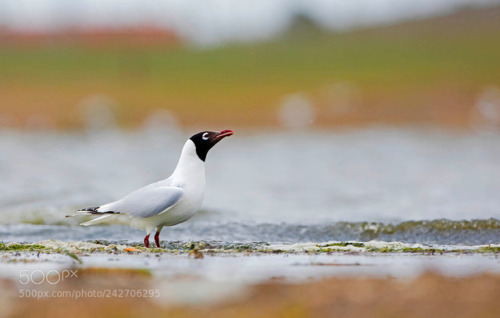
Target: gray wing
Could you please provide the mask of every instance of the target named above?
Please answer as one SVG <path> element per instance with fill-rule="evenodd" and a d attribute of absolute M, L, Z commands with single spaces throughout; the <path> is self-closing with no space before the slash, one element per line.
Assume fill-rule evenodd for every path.
<path fill-rule="evenodd" d="M 98 212 L 113 212 L 122 214 L 126 214 L 132 217 L 139 218 L 145 218 L 157 215 L 178 203 L 182 199 L 184 192 L 183 188 L 173 187 L 145 187 L 147 188 L 140 189 L 132 193 L 120 200 L 99 207 Z"/>

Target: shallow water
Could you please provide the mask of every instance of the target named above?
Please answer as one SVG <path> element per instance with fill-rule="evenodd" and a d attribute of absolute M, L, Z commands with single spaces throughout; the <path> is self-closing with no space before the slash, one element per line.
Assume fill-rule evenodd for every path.
<path fill-rule="evenodd" d="M 341 240 L 378 240 L 446 244 L 480 244 L 497 243 L 500 236 L 500 134 L 456 133 L 428 130 L 370 128 L 372 129 L 329 132 L 277 133 L 238 132 L 218 145 L 207 157 L 207 193 L 203 211 L 187 223 L 163 230 L 162 240 L 194 240 L 294 242 Z M 113 130 L 96 134 L 74 133 L 23 133 L 11 131 L 0 131 L 0 240 L 32 242 L 51 238 L 66 240 L 91 240 L 95 239 L 141 241 L 144 233 L 126 227 L 114 226 L 86 228 L 76 226 L 81 219 L 63 217 L 78 208 L 97 205 L 114 200 L 145 184 L 164 178 L 172 172 L 185 139 L 190 134 L 170 131 L 126 132 Z"/>
<path fill-rule="evenodd" d="M 500 234 L 500 221 L 494 219 L 486 220 L 462 221 L 437 220 L 433 221 L 410 221 L 398 224 L 369 222 L 350 223 L 346 222 L 334 222 L 326 224 L 313 224 L 305 225 L 293 223 L 274 223 L 212 222 L 196 218 L 186 223 L 164 229 L 161 234 L 161 238 L 164 243 L 175 241 L 199 241 L 203 240 L 225 242 L 284 242 L 293 243 L 304 242 L 347 241 L 368 241 L 372 240 L 395 241 L 410 243 L 475 245 L 480 244 L 493 244 L 499 242 Z M 104 226 L 84 227 L 76 225 L 48 225 L 12 224 L 10 225 L 0 225 L 0 238 L 5 242 L 15 241 L 20 242 L 35 242 L 48 239 L 88 241 L 95 240 L 101 240 L 121 242 L 142 242 L 145 232 L 124 226 Z"/>

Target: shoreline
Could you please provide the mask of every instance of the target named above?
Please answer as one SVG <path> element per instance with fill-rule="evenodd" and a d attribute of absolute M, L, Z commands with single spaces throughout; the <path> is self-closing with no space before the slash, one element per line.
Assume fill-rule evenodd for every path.
<path fill-rule="evenodd" d="M 385 277 L 408 278 L 415 277 L 426 271 L 432 271 L 451 276 L 464 276 L 485 273 L 494 273 L 500 275 L 499 259 L 500 249 L 499 245 L 473 246 L 463 246 L 460 250 L 455 246 L 442 246 L 438 248 L 421 244 L 408 244 L 397 242 L 337 242 L 282 244 L 256 243 L 186 242 L 162 243 L 164 248 L 153 248 L 147 249 L 140 245 L 100 244 L 93 242 L 69 242 L 48 240 L 34 244 L 20 244 L 16 243 L 0 244 L 0 279 L 15 281 L 20 279 L 21 273 L 28 273 L 32 279 L 43 279 L 65 271 L 85 271 L 89 269 L 101 269 L 106 271 L 123 270 L 146 272 L 159 281 L 169 281 L 178 277 L 189 277 L 200 283 L 226 283 L 246 286 L 264 282 L 274 277 L 280 277 L 288 282 L 301 283 L 310 279 L 321 279 L 329 277 Z"/>
<path fill-rule="evenodd" d="M 428 316 L 451 317 L 497 317 L 500 313 L 497 303 L 500 292 L 499 246 L 471 246 L 459 253 L 451 246 L 439 252 L 434 248 L 420 244 L 406 244 L 398 242 L 335 242 L 286 244 L 250 243 L 198 242 L 183 242 L 159 248 L 147 249 L 135 244 L 123 245 L 107 242 L 69 242 L 49 240 L 30 244 L 9 243 L 0 245 L 0 306 L 5 317 L 36 317 L 47 315 L 54 317 L 107 317 L 111 316 L 128 317 L 144 316 L 153 317 L 305 317 L 423 317 Z"/>
<path fill-rule="evenodd" d="M 294 243 L 241 242 L 205 241 L 168 242 L 161 241 L 162 247 L 145 248 L 142 243 L 131 242 L 127 243 L 101 240 L 79 241 L 66 241 L 50 239 L 32 243 L 22 243 L 16 242 L 0 243 L 0 253 L 19 252 L 33 252 L 51 254 L 66 254 L 71 253 L 75 254 L 90 253 L 138 254 L 142 253 L 151 254 L 177 254 L 198 252 L 203 253 L 208 253 L 212 255 L 219 254 L 257 253 L 266 254 L 295 253 L 308 253 L 325 254 L 339 252 L 371 254 L 370 253 L 399 253 L 431 255 L 438 254 L 500 254 L 500 244 L 459 245 L 408 243 L 393 241 L 389 242 L 376 240 L 366 242 L 354 241 L 338 241 Z"/>

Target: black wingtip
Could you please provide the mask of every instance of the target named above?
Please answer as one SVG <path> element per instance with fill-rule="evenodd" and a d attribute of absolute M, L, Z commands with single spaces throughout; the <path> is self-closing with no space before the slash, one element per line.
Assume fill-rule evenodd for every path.
<path fill-rule="evenodd" d="M 98 214 L 100 215 L 105 214 L 121 214 L 120 212 L 112 211 L 99 211 L 97 210 L 101 207 L 99 206 L 95 207 L 91 207 L 82 209 L 76 211 L 77 214 L 91 214 L 91 215 Z M 89 212 L 87 213 L 82 213 L 80 212 Z M 66 216 L 68 217 L 72 216 L 70 215 L 71 216 Z"/>
<path fill-rule="evenodd" d="M 80 211 L 96 212 L 97 212 L 97 211 L 99 207 L 99 206 L 95 207 L 91 207 L 79 210 Z"/>

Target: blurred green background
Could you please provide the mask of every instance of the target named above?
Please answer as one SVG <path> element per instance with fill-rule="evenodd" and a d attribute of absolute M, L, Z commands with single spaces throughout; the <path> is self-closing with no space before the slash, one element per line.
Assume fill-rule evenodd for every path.
<path fill-rule="evenodd" d="M 156 31 L 95 33 L 45 37 L 5 32 L 0 33 L 0 123 L 5 127 L 74 129 L 85 125 L 82 115 L 87 104 L 100 101 L 110 108 L 121 127 L 139 127 L 150 116 L 163 109 L 182 126 L 241 127 L 261 127 L 302 126 L 288 119 L 283 104 L 292 103 L 289 110 L 307 118 L 306 124 L 324 128 L 373 124 L 427 124 L 459 128 L 468 127 L 477 110 L 477 100 L 483 91 L 500 85 L 500 6 L 475 9 L 463 9 L 446 15 L 388 25 L 333 32 L 321 28 L 307 16 L 297 15 L 288 30 L 271 39 L 250 43 L 228 43 L 220 46 L 196 47 L 171 34 L 157 35 Z"/>

